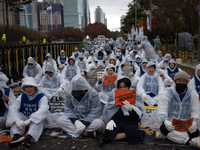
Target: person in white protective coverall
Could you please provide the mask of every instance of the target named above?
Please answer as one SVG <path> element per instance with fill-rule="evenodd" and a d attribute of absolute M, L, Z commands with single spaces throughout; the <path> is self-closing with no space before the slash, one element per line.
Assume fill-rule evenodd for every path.
<path fill-rule="evenodd" d="M 122 54 L 120 49 L 117 49 L 116 52 L 116 59 L 118 60 L 119 64 L 116 65 L 119 65 L 124 64 L 126 60 L 125 59 L 124 55 Z"/>
<path fill-rule="evenodd" d="M 136 55 L 140 55 L 141 57 L 141 53 L 138 51 L 134 49 L 129 53 L 129 58 L 132 62 L 132 66 L 136 60 Z"/>
<path fill-rule="evenodd" d="M 116 82 L 116 86 L 109 95 L 108 103 L 105 107 L 105 109 L 103 117 L 106 123 L 107 123 L 105 132 L 102 139 L 101 137 L 98 141 L 99 146 L 101 146 L 106 142 L 110 141 L 126 139 L 129 145 L 135 145 L 144 140 L 145 131 L 139 130 L 138 123 L 139 123 L 142 116 L 145 111 L 144 105 L 142 99 L 140 95 L 136 93 L 136 104 L 133 105 L 129 103 L 129 102 L 125 100 L 122 105 L 115 105 L 115 90 L 129 90 L 131 85 L 131 83 L 130 79 L 129 79 L 124 76 L 118 76 L 118 78 Z"/>
<path fill-rule="evenodd" d="M 121 67 L 118 65 L 116 64 L 120 64 L 117 62 L 120 60 L 116 59 L 116 57 L 112 55 L 111 57 L 110 55 L 109 62 L 107 63 L 112 64 L 116 67 L 114 68 L 116 68 L 115 73 L 119 75 L 123 74 L 122 73 Z"/>
<path fill-rule="evenodd" d="M 160 63 L 163 59 L 163 53 L 160 51 L 158 51 L 157 59 L 157 63 Z"/>
<path fill-rule="evenodd" d="M 89 84 L 85 78 L 84 78 L 80 75 L 76 75 L 72 80 L 69 86 L 70 87 L 66 94 L 65 113 L 65 115 L 58 118 L 57 123 L 66 133 L 74 138 L 75 138 L 79 137 L 84 131 L 88 133 L 88 132 L 92 132 L 96 131 L 101 130 L 104 124 L 102 119 L 100 118 L 101 108 L 101 104 L 99 98 L 98 92 L 92 87 Z"/>
<path fill-rule="evenodd" d="M 159 99 L 160 101 L 161 96 L 165 89 L 164 90 L 164 86 L 161 77 L 157 74 L 156 69 L 156 64 L 152 62 L 149 62 L 147 65 L 147 71 L 140 79 L 137 85 L 137 92 L 141 95 L 143 100 L 145 104 L 145 105 L 150 106 L 157 106 Z"/>
<path fill-rule="evenodd" d="M 79 59 L 76 60 L 76 64 L 79 68 L 81 72 L 82 75 L 85 76 L 87 75 L 88 65 L 86 59 L 84 58 L 84 54 L 80 53 L 79 55 Z"/>
<path fill-rule="evenodd" d="M 161 42 L 159 37 L 158 34 L 154 40 L 156 52 L 157 52 L 161 44 Z"/>
<path fill-rule="evenodd" d="M 100 49 L 101 50 L 96 51 L 94 55 L 95 57 L 94 56 L 95 62 L 98 66 L 104 66 L 105 62 L 106 57 L 107 59 L 107 54 L 101 46 Z"/>
<path fill-rule="evenodd" d="M 22 142 L 22 144 L 26 146 L 30 146 L 31 142 L 37 142 L 41 135 L 43 131 L 44 125 L 44 123 L 49 111 L 48 99 L 47 98 L 44 94 L 39 92 L 37 83 L 36 83 L 35 79 L 31 77 L 28 77 L 24 79 L 24 80 L 21 87 L 23 91 L 23 92 L 10 107 L 8 113 L 6 124 L 7 126 L 11 126 L 10 132 L 12 139 L 9 143 L 10 147 L 18 144 Z M 22 135 L 25 131 L 26 126 L 29 126 L 28 133 L 27 132 L 25 139 Z"/>
<path fill-rule="evenodd" d="M 147 36 L 143 36 L 142 39 L 141 45 L 138 45 L 138 51 L 140 49 L 144 49 L 145 54 L 145 58 L 149 61 L 151 61 L 155 63 L 157 62 L 156 54 L 154 49 L 150 42 L 148 40 Z"/>
<path fill-rule="evenodd" d="M 58 64 L 60 69 L 63 70 L 66 64 L 67 66 L 68 62 L 68 56 L 67 58 L 66 54 L 64 50 L 61 50 L 61 53 L 59 57 L 58 55 L 57 62 Z M 62 72 L 62 71 L 61 70 L 61 72 Z"/>
<path fill-rule="evenodd" d="M 102 103 L 102 111 L 104 108 L 105 104 L 107 104 L 109 96 L 109 94 L 115 87 L 115 85 L 104 85 L 104 76 L 107 76 L 116 75 L 115 70 L 116 69 L 114 65 L 113 64 L 109 64 L 104 70 L 104 72 L 102 76 L 103 77 L 98 78 L 98 80 L 95 86 L 98 89 L 102 91 L 100 92 L 99 93 L 100 100 Z"/>
<path fill-rule="evenodd" d="M 190 80 L 189 84 L 188 82 L 188 87 L 190 87 L 192 89 L 197 91 L 198 95 L 200 95 L 200 65 L 199 63 L 196 67 L 195 72 L 195 76 L 191 79 L 193 80 Z"/>
<path fill-rule="evenodd" d="M 45 57 L 46 60 L 43 62 L 43 67 L 42 65 L 43 72 L 43 76 L 45 74 L 46 66 L 49 65 L 53 67 L 56 73 L 57 71 L 57 66 L 56 61 L 52 58 L 50 53 L 48 53 Z"/>
<path fill-rule="evenodd" d="M 146 73 L 146 70 L 148 62 L 144 57 L 141 64 L 142 65 L 138 68 L 140 69 L 137 69 L 133 78 L 131 78 L 131 83 L 132 83 L 131 87 L 135 89 L 136 89 L 137 84 L 140 79 L 142 75 Z"/>
<path fill-rule="evenodd" d="M 1 85 L 0 86 L 0 131 L 4 129 L 6 126 L 7 114 L 10 107 L 16 99 L 13 93 L 12 93 L 10 88 L 5 87 Z"/>
<path fill-rule="evenodd" d="M 141 65 L 142 67 L 142 59 L 140 55 L 136 55 L 135 57 L 136 59 L 133 65 L 134 65 L 133 70 L 135 70 L 135 71 L 139 69 L 140 67 Z"/>
<path fill-rule="evenodd" d="M 171 59 L 168 64 L 168 68 L 166 69 L 166 73 L 173 81 L 174 79 L 174 77 L 177 72 L 181 71 L 182 70 L 178 67 L 177 66 L 176 61 L 175 63 L 174 59 Z"/>
<path fill-rule="evenodd" d="M 164 58 L 163 59 L 158 65 L 159 68 L 162 69 L 167 69 L 169 65 L 169 62 L 172 58 L 170 54 L 165 54 Z"/>
<path fill-rule="evenodd" d="M 91 50 L 90 55 L 87 60 L 87 65 L 88 65 L 87 70 L 88 74 L 92 69 L 96 69 L 97 68 L 94 61 L 94 52 L 92 51 Z"/>
<path fill-rule="evenodd" d="M 165 88 L 168 87 L 172 86 L 174 82 L 165 72 L 163 69 L 158 69 L 158 74 L 161 78 L 163 82 Z"/>
<path fill-rule="evenodd" d="M 156 132 L 155 138 L 158 139 L 162 139 L 167 137 L 170 141 L 172 141 L 176 143 L 189 145 L 194 146 L 200 148 L 200 144 L 199 131 L 197 128 L 197 123 L 199 119 L 199 112 L 200 106 L 197 92 L 189 87 L 187 85 L 189 81 L 189 76 L 186 72 L 182 71 L 181 71 L 177 73 L 176 74 L 174 78 L 175 84 L 170 88 L 169 88 L 163 93 L 162 98 L 159 102 L 158 109 L 158 114 L 163 123 L 160 127 L 160 130 Z M 191 126 L 188 128 L 188 132 L 182 132 L 175 130 L 175 126 L 172 125 L 172 123 L 173 119 L 184 120 L 188 120 L 190 119 L 193 118 L 193 122 Z"/>
<path fill-rule="evenodd" d="M 40 65 L 37 63 L 35 61 L 32 57 L 29 57 L 27 61 L 27 65 L 25 67 L 23 71 L 23 76 L 24 78 L 28 77 L 32 77 L 33 78 L 38 82 L 36 83 L 39 83 L 42 77 L 43 71 Z"/>
<path fill-rule="evenodd" d="M 50 67 L 52 66 L 47 65 L 46 67 L 45 74 L 39 84 L 38 83 L 39 90 L 47 96 L 48 100 L 58 100 L 63 97 L 62 96 L 64 92 L 65 87 L 68 85 L 68 82 L 64 80 L 63 76 L 60 74 L 56 72 L 55 72 L 54 68 Z"/>
<path fill-rule="evenodd" d="M 0 85 L 7 87 L 8 87 L 7 84 L 7 83 L 9 80 L 7 76 L 2 72 L 0 70 Z"/>
<path fill-rule="evenodd" d="M 76 46 L 75 49 L 73 53 L 72 52 L 72 56 L 74 56 L 75 60 L 77 60 L 80 53 L 78 48 Z"/>
<path fill-rule="evenodd" d="M 68 61 L 68 65 L 66 65 L 62 72 L 62 75 L 64 79 L 68 82 L 71 82 L 72 79 L 75 75 L 80 74 L 81 74 L 80 69 L 76 64 L 75 61 L 75 57 L 73 56 L 71 56 Z"/>

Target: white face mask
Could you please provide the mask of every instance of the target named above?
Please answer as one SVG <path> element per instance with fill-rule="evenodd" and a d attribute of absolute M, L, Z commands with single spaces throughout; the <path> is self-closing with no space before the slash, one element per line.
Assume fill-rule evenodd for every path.
<path fill-rule="evenodd" d="M 49 61 L 52 59 L 50 58 L 46 59 Z"/>

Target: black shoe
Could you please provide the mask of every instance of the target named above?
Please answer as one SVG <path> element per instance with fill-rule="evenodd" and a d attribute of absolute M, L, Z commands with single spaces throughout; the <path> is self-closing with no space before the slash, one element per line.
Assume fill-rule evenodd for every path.
<path fill-rule="evenodd" d="M 16 134 L 15 134 L 12 139 L 9 143 L 10 146 L 14 146 L 19 144 L 20 143 L 24 140 L 24 137 L 22 135 Z"/>
<path fill-rule="evenodd" d="M 109 142 L 110 142 L 110 138 L 108 137 L 104 137 L 102 138 L 98 138 L 97 142 L 98 142 L 99 147 L 101 147 L 104 143 Z"/>
<path fill-rule="evenodd" d="M 29 135 L 27 135 L 24 139 L 22 143 L 22 145 L 29 147 L 30 147 L 31 142 L 31 138 L 33 138 Z"/>

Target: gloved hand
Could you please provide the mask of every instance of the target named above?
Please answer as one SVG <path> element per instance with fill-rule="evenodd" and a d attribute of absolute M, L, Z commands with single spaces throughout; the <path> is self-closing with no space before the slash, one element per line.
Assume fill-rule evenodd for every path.
<path fill-rule="evenodd" d="M 143 101 L 146 101 L 147 100 L 147 96 L 146 93 L 143 93 L 142 96 Z"/>
<path fill-rule="evenodd" d="M 106 126 L 106 129 L 111 131 L 112 129 L 113 131 L 114 127 L 116 127 L 116 125 L 114 121 L 112 120 L 110 120 Z"/>
<path fill-rule="evenodd" d="M 171 121 L 166 120 L 164 121 L 165 127 L 166 127 L 168 131 L 173 131 L 175 128 L 175 126 L 173 126 Z"/>
<path fill-rule="evenodd" d="M 175 82 L 171 79 L 169 80 L 170 84 L 173 84 Z"/>
<path fill-rule="evenodd" d="M 20 120 L 16 120 L 18 121 L 15 121 L 16 125 L 21 129 L 23 129 L 25 126 L 24 121 Z"/>
<path fill-rule="evenodd" d="M 133 107 L 132 106 L 129 102 L 125 100 L 123 103 L 124 104 L 123 107 L 128 111 L 132 111 Z"/>
<path fill-rule="evenodd" d="M 25 126 L 28 126 L 31 122 L 31 120 L 27 119 L 29 120 L 24 121 Z"/>
<path fill-rule="evenodd" d="M 65 66 L 65 64 L 60 65 L 62 66 L 63 69 Z"/>
<path fill-rule="evenodd" d="M 197 129 L 197 123 L 195 122 L 193 122 L 192 126 L 190 126 L 188 130 L 190 133 L 194 133 Z"/>
<path fill-rule="evenodd" d="M 102 76 L 100 76 L 99 78 L 98 76 L 98 81 L 102 81 Z"/>
<path fill-rule="evenodd" d="M 63 90 L 61 87 L 58 89 L 58 94 L 61 94 Z"/>
<path fill-rule="evenodd" d="M 75 132 L 77 134 L 81 134 L 84 130 L 86 127 L 81 121 L 77 120 L 76 120 L 74 124 L 76 127 L 77 128 Z"/>

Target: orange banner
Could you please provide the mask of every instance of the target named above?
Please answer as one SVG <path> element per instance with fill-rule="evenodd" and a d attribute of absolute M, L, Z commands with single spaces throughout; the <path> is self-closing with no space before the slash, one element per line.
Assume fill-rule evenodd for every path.
<path fill-rule="evenodd" d="M 11 136 L 9 135 L 0 135 L 0 142 L 10 142 L 11 140 Z"/>
<path fill-rule="evenodd" d="M 117 75 L 114 75 L 110 76 L 104 76 L 104 86 L 113 85 L 115 85 L 115 81 L 117 80 Z"/>
<path fill-rule="evenodd" d="M 193 120 L 193 118 L 185 121 L 174 119 L 173 120 L 172 125 L 175 126 L 175 130 L 181 132 L 187 132 L 189 127 L 192 126 Z"/>
<path fill-rule="evenodd" d="M 123 103 L 125 100 L 129 102 L 131 104 L 135 104 L 136 102 L 136 90 L 115 90 L 115 105 L 123 105 Z"/>

